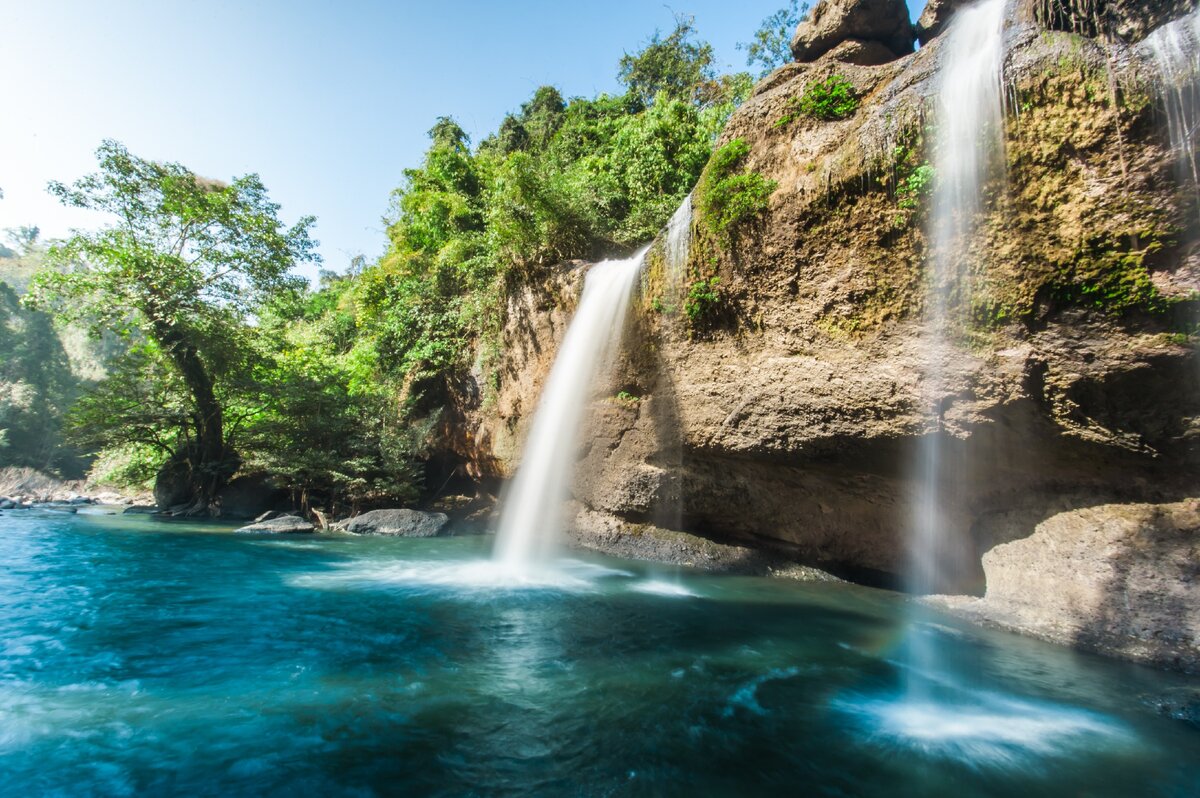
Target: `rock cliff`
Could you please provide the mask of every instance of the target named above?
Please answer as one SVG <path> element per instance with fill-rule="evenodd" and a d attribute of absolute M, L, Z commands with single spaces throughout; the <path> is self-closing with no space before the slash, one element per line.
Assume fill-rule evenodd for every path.
<path fill-rule="evenodd" d="M 1039 524 L 1062 513 L 1109 503 L 1178 501 L 1197 493 L 1200 459 L 1200 369 L 1192 338 L 1200 265 L 1194 230 L 1197 194 L 1179 181 L 1145 54 L 1134 44 L 1150 23 L 1117 2 L 1106 20 L 1125 34 L 1107 37 L 1073 20 L 1071 6 L 1021 3 L 1007 25 L 1005 164 L 986 185 L 977 234 L 960 257 L 964 280 L 936 409 L 927 402 L 922 318 L 926 297 L 926 199 L 919 179 L 929 168 L 928 135 L 942 38 L 931 28 L 927 46 L 902 57 L 865 59 L 854 35 L 825 41 L 815 62 L 788 64 L 764 79 L 729 123 L 721 143 L 741 139 L 750 147 L 742 168 L 777 182 L 766 212 L 727 240 L 715 234 L 699 203 L 686 264 L 672 267 L 660 243 L 651 251 L 618 371 L 604 378 L 580 456 L 577 534 L 611 549 L 621 531 L 676 530 L 889 584 L 905 566 L 905 532 L 914 511 L 916 451 L 924 436 L 943 436 L 942 482 L 949 524 L 959 531 L 955 591 L 983 593 L 985 552 L 1032 535 Z M 473 475 L 482 479 L 511 474 L 532 409 L 573 305 L 583 267 L 577 263 L 511 293 L 498 379 L 469 387 L 447 434 Z M 796 112 L 798 98 L 835 76 L 850 82 L 859 104 L 846 118 L 823 120 Z M 680 311 L 688 285 L 716 277 L 717 297 L 702 323 Z M 1155 22 L 1174 9 L 1151 4 Z"/>

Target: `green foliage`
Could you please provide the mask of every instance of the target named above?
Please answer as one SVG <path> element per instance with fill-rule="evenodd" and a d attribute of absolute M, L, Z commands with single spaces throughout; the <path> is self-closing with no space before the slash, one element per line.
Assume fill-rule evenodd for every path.
<path fill-rule="evenodd" d="M 930 193 L 934 176 L 934 169 L 929 163 L 922 163 L 898 182 L 896 193 L 898 207 L 907 210 L 913 210 L 917 208 L 920 201 Z"/>
<path fill-rule="evenodd" d="M 270 297 L 294 290 L 303 282 L 288 272 L 299 261 L 316 259 L 308 232 L 314 220 L 306 217 L 290 228 L 283 225 L 258 176 L 249 174 L 226 184 L 199 177 L 180 164 L 149 161 L 133 155 L 116 141 L 105 141 L 97 151 L 100 170 L 69 185 L 55 182 L 48 189 L 66 205 L 105 213 L 116 218 L 113 224 L 93 232 L 79 232 L 48 250 L 49 267 L 36 274 L 25 301 L 31 306 L 50 310 L 65 322 L 87 323 L 97 333 L 105 329 L 144 337 L 155 345 L 108 378 L 79 410 L 99 424 L 106 408 L 126 398 L 136 389 L 157 390 L 167 384 L 164 376 L 151 374 L 150 365 L 163 366 L 180 381 L 175 387 L 191 404 L 179 421 L 183 399 L 162 397 L 163 404 L 127 407 L 132 416 L 141 413 L 161 432 L 159 412 L 170 412 L 179 423 L 170 425 L 172 458 L 187 464 L 195 512 L 207 511 L 221 485 L 237 470 L 238 458 L 226 436 L 224 393 L 244 373 L 249 359 L 247 318 Z"/>
<path fill-rule="evenodd" d="M 717 93 L 713 51 L 711 45 L 695 39 L 694 18 L 677 14 L 675 28 L 664 40 L 657 30 L 644 48 L 638 53 L 624 55 L 619 62 L 618 77 L 633 97 L 648 105 L 654 102 L 660 95 L 669 100 L 675 100 L 703 105 L 711 102 Z"/>
<path fill-rule="evenodd" d="M 695 329 L 700 328 L 710 321 L 718 308 L 721 301 L 719 290 L 719 277 L 714 276 L 694 281 L 689 287 L 683 305 L 684 311 L 691 326 Z"/>
<path fill-rule="evenodd" d="M 789 104 L 789 112 L 775 122 L 775 127 L 780 128 L 787 126 L 800 114 L 817 120 L 830 121 L 844 119 L 854 114 L 859 106 L 859 98 L 853 84 L 843 76 L 834 74 L 822 81 L 811 83 L 799 98 L 794 98 Z"/>
<path fill-rule="evenodd" d="M 738 43 L 737 48 L 746 52 L 748 66 L 760 65 L 759 76 L 763 77 L 775 69 L 792 61 L 790 44 L 792 36 L 800 22 L 809 12 L 810 4 L 806 2 L 802 4 L 797 0 L 789 0 L 788 5 L 764 19 L 749 43 Z"/>
<path fill-rule="evenodd" d="M 632 404 L 635 404 L 640 401 L 640 397 L 633 394 L 627 391 L 623 390 L 616 395 L 616 397 L 619 401 Z"/>
<path fill-rule="evenodd" d="M 433 425 L 470 368 L 482 368 L 484 391 L 497 389 L 499 376 L 488 371 L 499 357 L 507 292 L 516 281 L 541 278 L 560 261 L 627 252 L 655 235 L 701 177 L 722 127 L 753 86 L 750 74 L 717 75 L 710 45 L 698 39 L 691 18 L 679 17 L 670 36 L 654 35 L 643 49 L 620 60 L 625 95 L 566 99 L 553 86 L 542 86 L 475 147 L 453 117 L 437 118 L 423 162 L 406 170 L 386 213 L 388 248 L 376 262 L 358 263 L 344 277 L 323 272 L 319 288 L 305 288 L 287 269 L 312 256 L 311 218 L 285 228 L 256 175 L 224 184 L 202 179 L 181 166 L 140 160 L 112 141 L 100 147 L 100 172 L 51 190 L 67 204 L 109 212 L 122 223 L 71 239 L 52 249 L 53 265 L 34 280 L 30 304 L 56 312 L 61 319 L 120 333 L 133 345 L 75 405 L 66 422 L 72 441 L 98 454 L 97 476 L 141 484 L 165 461 L 185 456 L 196 472 L 233 465 L 273 473 L 292 486 L 301 502 L 353 507 L 383 498 L 415 499 Z M 774 186 L 757 175 L 735 173 L 743 153 L 713 173 L 710 208 L 722 232 L 760 212 Z M 210 439 L 219 430 L 221 464 L 201 463 L 198 441 Z M 718 291 L 713 277 L 692 300 L 699 320 Z"/>
<path fill-rule="evenodd" d="M 79 476 L 81 465 L 75 452 L 64 445 L 62 435 L 63 417 L 80 388 L 61 340 L 48 315 L 22 308 L 16 293 L 7 283 L 0 281 L 0 435 L 5 445 L 0 447 L 0 466 L 25 466 L 70 476 Z"/>
<path fill-rule="evenodd" d="M 699 191 L 699 209 L 711 232 L 720 240 L 729 243 L 737 226 L 762 214 L 769 207 L 769 199 L 778 184 L 755 172 L 736 172 L 751 150 L 743 139 L 734 139 L 713 152 Z"/>

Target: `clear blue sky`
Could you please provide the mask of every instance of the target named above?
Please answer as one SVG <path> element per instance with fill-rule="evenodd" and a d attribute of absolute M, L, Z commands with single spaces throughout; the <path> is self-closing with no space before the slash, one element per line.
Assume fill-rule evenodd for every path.
<path fill-rule="evenodd" d="M 713 44 L 722 67 L 744 69 L 744 54 L 736 49 L 785 0 L 673 0 L 670 7 L 654 0 L 464 2 L 460 0 L 407 1 L 157 0 L 0 0 L 0 74 L 5 76 L 0 119 L 0 228 L 38 223 L 48 235 L 62 235 L 71 226 L 89 226 L 94 220 L 60 207 L 44 192 L 48 179 L 71 180 L 94 168 L 93 152 L 102 138 L 115 138 L 143 157 L 181 162 L 199 173 L 222 179 L 258 171 L 289 222 L 304 214 L 316 215 L 326 266 L 340 270 L 354 253 L 377 256 L 385 246 L 380 219 L 404 168 L 418 164 L 427 143 L 426 132 L 439 115 L 453 115 L 477 141 L 542 84 L 554 84 L 568 97 L 616 91 L 616 64 L 623 52 L 636 50 L 655 29 L 671 30 L 672 10 L 694 15 L 700 36 Z M 916 13 L 925 0 L 907 0 Z"/>

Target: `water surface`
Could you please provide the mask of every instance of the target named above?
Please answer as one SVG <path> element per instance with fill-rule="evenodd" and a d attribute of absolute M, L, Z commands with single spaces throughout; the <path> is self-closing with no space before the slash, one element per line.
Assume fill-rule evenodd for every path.
<path fill-rule="evenodd" d="M 906 605 L 894 594 L 854 587 L 692 574 L 589 556 L 555 577 L 516 586 L 495 575 L 486 538 L 405 539 L 237 536 L 224 527 L 165 524 L 137 517 L 22 512 L 0 514 L 0 794 L 9 795 L 704 795 L 802 794 L 843 796 L 992 795 L 1184 796 L 1200 794 L 1200 731 L 1153 713 L 1143 696 L 1190 684 L 1187 680 L 933 617 L 916 632 L 942 652 L 919 702 L 897 699 L 911 675 L 903 652 Z"/>

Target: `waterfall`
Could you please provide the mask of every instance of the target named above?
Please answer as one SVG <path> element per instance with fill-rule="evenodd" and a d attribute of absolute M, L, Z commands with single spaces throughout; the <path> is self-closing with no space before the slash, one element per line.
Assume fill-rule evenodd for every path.
<path fill-rule="evenodd" d="M 981 189 L 993 160 L 1002 147 L 1002 103 L 1003 31 L 1007 0 L 987 0 L 957 11 L 945 33 L 939 73 L 934 161 L 935 182 L 932 208 L 929 298 L 926 310 L 924 385 L 926 403 L 937 423 L 920 441 L 914 473 L 916 484 L 909 551 L 908 589 L 917 595 L 935 592 L 960 570 L 962 547 L 956 546 L 943 514 L 947 498 L 943 493 L 943 398 L 949 390 L 945 365 L 952 355 L 951 337 L 956 321 L 966 321 L 970 303 L 970 274 L 965 255 L 981 203 Z M 925 705 L 933 701 L 927 675 L 937 667 L 939 659 L 935 641 L 919 623 L 920 608 L 915 609 L 907 637 L 906 700 L 914 705 Z"/>
<path fill-rule="evenodd" d="M 587 275 L 579 304 L 558 352 L 533 420 L 517 472 L 502 506 L 493 558 L 501 565 L 518 576 L 549 562 L 556 553 L 564 524 L 564 507 L 571 487 L 581 423 L 596 373 L 606 371 L 618 349 L 630 298 L 645 254 L 645 249 L 629 259 L 604 261 L 594 266 Z"/>
<path fill-rule="evenodd" d="M 669 220 L 666 229 L 664 243 L 665 273 L 665 293 L 671 303 L 677 303 L 681 301 L 684 289 L 689 251 L 692 217 L 693 213 L 692 195 L 688 194 Z"/>
<path fill-rule="evenodd" d="M 981 188 L 992 160 L 1002 147 L 1002 97 L 1003 39 L 1006 0 L 985 0 L 957 11 L 946 32 L 940 62 L 934 162 L 935 181 L 931 222 L 932 246 L 925 338 L 927 403 L 938 419 L 938 429 L 923 438 L 917 468 L 918 490 L 910 551 L 909 589 L 916 593 L 931 593 L 943 579 L 946 541 L 939 480 L 941 468 L 941 398 L 946 389 L 945 361 L 950 353 L 949 330 L 957 296 L 957 307 L 969 306 L 969 275 L 964 254 L 980 203 Z"/>
<path fill-rule="evenodd" d="M 1187 16 L 1163 26 L 1147 37 L 1143 46 L 1148 50 L 1154 64 L 1159 91 L 1165 108 L 1170 142 L 1178 164 L 1181 182 L 1200 194 L 1200 170 L 1197 159 L 1197 150 L 1200 145 L 1200 8 Z"/>

